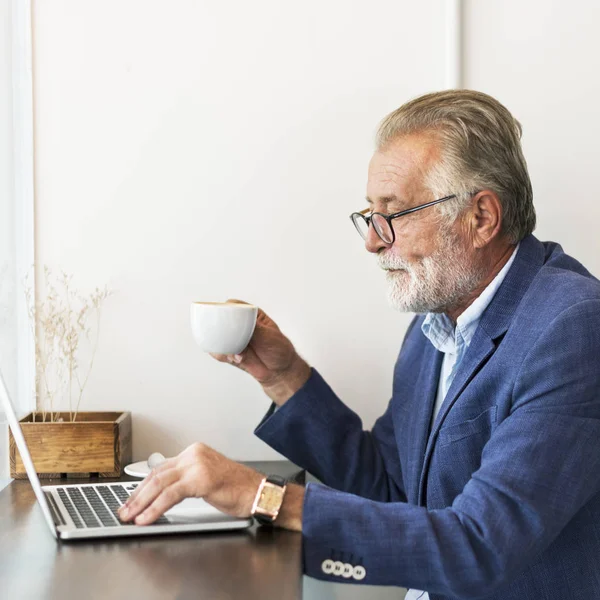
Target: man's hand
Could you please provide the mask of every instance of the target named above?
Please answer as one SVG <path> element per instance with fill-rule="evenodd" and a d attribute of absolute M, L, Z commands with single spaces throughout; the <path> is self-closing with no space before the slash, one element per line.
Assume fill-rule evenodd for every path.
<path fill-rule="evenodd" d="M 137 524 L 150 524 L 170 508 L 184 499 L 190 497 L 202 498 L 221 511 L 236 517 L 248 517 L 257 491 L 263 476 L 251 468 L 231 460 L 204 444 L 197 443 L 190 446 L 176 457 L 169 459 L 153 470 L 149 476 L 139 485 L 119 512 L 120 518 L 124 521 L 133 521 Z"/>
<path fill-rule="evenodd" d="M 282 333 L 274 321 L 263 311 L 259 308 L 255 330 L 247 348 L 239 355 L 210 354 L 221 362 L 228 362 L 247 372 L 261 384 L 265 392 L 274 402 L 280 406 L 303 386 L 310 376 L 310 367 L 298 354 L 290 340 Z M 237 300 L 228 300 L 228 302 L 242 302 Z"/>
<path fill-rule="evenodd" d="M 203 498 L 207 502 L 223 512 L 236 517 L 244 518 L 251 516 L 251 508 L 260 484 L 264 476 L 251 468 L 231 460 L 204 444 L 197 443 L 190 446 L 176 457 L 169 459 L 153 470 L 149 476 L 139 485 L 119 512 L 119 517 L 124 521 L 133 521 L 139 525 L 147 525 L 152 523 L 165 512 L 186 498 L 191 497 Z M 289 485 L 276 524 L 284 528 L 301 531 L 304 489 L 297 485 Z"/>

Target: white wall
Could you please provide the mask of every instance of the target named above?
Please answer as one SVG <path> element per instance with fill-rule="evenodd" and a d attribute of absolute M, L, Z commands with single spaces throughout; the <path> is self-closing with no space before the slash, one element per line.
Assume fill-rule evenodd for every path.
<path fill-rule="evenodd" d="M 188 302 L 199 299 L 245 298 L 264 307 L 369 426 L 384 407 L 390 392 L 391 368 L 408 319 L 387 309 L 383 279 L 352 229 L 347 214 L 361 206 L 373 132 L 379 119 L 406 99 L 444 86 L 444 0 L 424 2 L 329 3 L 307 2 L 300 6 L 276 2 L 211 4 L 198 2 L 50 0 L 34 2 L 37 262 L 67 269 L 84 290 L 108 282 L 116 292 L 105 307 L 98 356 L 83 408 L 121 408 L 134 411 L 136 458 L 158 448 L 171 454 L 198 438 L 237 458 L 268 458 L 274 455 L 250 434 L 267 403 L 257 386 L 243 374 L 212 361 L 195 347 L 188 327 Z M 464 1 L 464 85 L 496 95 L 522 122 L 539 218 L 538 237 L 558 240 L 596 274 L 600 273 L 600 238 L 595 231 L 600 209 L 594 197 L 600 125 L 596 115 L 600 46 L 593 27 L 600 16 L 598 5 L 581 1 L 568 10 L 562 2 Z"/>
<path fill-rule="evenodd" d="M 368 3 L 324 2 L 283 3 L 275 0 L 252 2 L 46 0 L 34 2 L 34 26 L 37 262 L 70 271 L 83 290 L 108 282 L 115 291 L 104 311 L 99 352 L 83 409 L 128 409 L 134 413 L 134 456 L 139 459 L 155 449 L 171 455 L 195 440 L 203 440 L 234 458 L 265 459 L 276 456 L 251 434 L 268 404 L 257 385 L 241 372 L 213 361 L 195 346 L 189 328 L 188 305 L 192 300 L 247 299 L 265 308 L 345 400 L 363 416 L 368 427 L 384 409 L 390 396 L 392 367 L 409 317 L 387 309 L 384 280 L 347 218 L 364 204 L 366 173 L 376 122 L 406 99 L 444 86 L 443 0 L 420 2 L 378 0 Z"/>

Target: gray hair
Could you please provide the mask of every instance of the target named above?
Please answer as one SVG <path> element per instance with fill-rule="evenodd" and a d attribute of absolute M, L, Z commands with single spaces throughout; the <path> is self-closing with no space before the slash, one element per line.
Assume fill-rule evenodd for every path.
<path fill-rule="evenodd" d="M 502 104 L 487 94 L 470 90 L 449 90 L 424 95 L 410 101 L 385 117 L 378 129 L 376 140 L 377 149 L 382 150 L 399 138 L 413 134 L 430 135 L 441 143 L 442 158 L 426 175 L 426 185 L 436 198 L 456 193 L 458 200 L 442 203 L 436 207 L 444 217 L 453 221 L 463 211 L 474 192 L 487 189 L 497 193 L 502 206 L 502 232 L 513 243 L 517 243 L 534 230 L 536 222 L 532 188 L 520 141 L 522 132 L 521 125 Z"/>

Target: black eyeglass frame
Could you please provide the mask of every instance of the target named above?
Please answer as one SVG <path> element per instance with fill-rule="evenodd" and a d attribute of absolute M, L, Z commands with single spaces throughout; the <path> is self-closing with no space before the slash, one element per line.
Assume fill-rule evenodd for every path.
<path fill-rule="evenodd" d="M 349 216 L 362 239 L 366 239 L 366 234 L 364 237 L 359 227 L 356 219 L 361 218 L 367 223 L 367 230 L 371 224 L 373 215 L 379 215 L 386 221 L 392 234 L 392 238 L 391 242 L 387 242 L 382 236 L 375 225 L 373 225 L 375 231 L 381 240 L 386 244 L 390 245 L 395 242 L 395 232 L 392 224 L 392 220 L 421 210 L 440 203 L 457 197 L 456 194 L 452 194 L 439 199 L 434 200 L 427 203 L 388 215 L 378 212 L 367 214 L 371 211 L 370 207 L 359 212 L 354 212 Z"/>

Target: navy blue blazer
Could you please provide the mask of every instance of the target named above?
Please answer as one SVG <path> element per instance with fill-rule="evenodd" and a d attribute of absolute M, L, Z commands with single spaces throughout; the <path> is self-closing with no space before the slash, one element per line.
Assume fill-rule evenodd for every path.
<path fill-rule="evenodd" d="M 341 402 L 315 370 L 304 387 L 274 414 L 272 407 L 255 432 L 262 440 L 325 483 L 307 485 L 303 516 L 303 557 L 305 574 L 325 580 L 358 582 L 347 574 L 360 564 L 362 584 L 395 585 L 428 590 L 432 599 L 547 600 L 600 600 L 600 283 L 581 264 L 564 253 L 561 247 L 529 236 L 522 241 L 513 265 L 482 318 L 430 433 L 430 424 L 443 355 L 421 333 L 422 316 L 415 318 L 407 332 L 395 367 L 392 400 L 371 431 L 364 431 L 359 417 Z M 346 575 L 323 568 L 326 560 L 349 566 Z"/>

